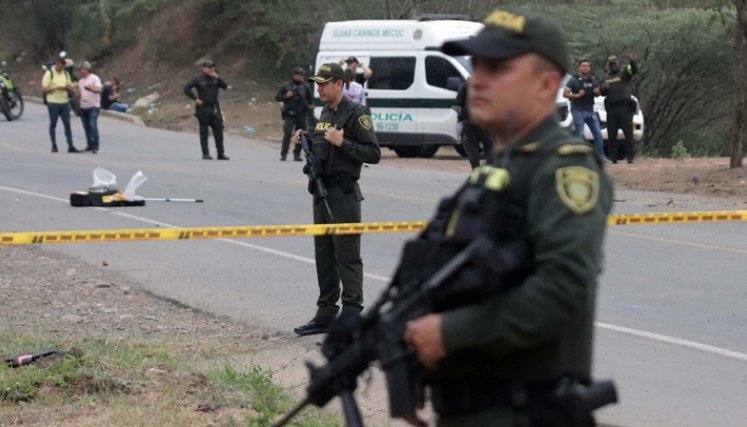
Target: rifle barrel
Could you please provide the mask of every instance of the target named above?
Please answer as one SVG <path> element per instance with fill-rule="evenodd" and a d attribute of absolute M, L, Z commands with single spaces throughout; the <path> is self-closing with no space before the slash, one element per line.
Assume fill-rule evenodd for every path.
<path fill-rule="evenodd" d="M 285 425 L 307 405 L 310 403 L 308 397 L 300 402 L 292 409 L 282 417 L 269 427 L 281 427 Z"/>

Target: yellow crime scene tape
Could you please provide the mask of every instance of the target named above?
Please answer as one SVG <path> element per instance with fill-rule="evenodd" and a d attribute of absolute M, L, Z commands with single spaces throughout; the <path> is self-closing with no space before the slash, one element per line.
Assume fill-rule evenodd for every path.
<path fill-rule="evenodd" d="M 407 232 L 415 232 L 423 230 L 428 223 L 421 221 L 403 221 L 401 222 L 384 222 L 294 225 L 206 227 L 147 229 L 123 229 L 67 231 L 49 231 L 0 233 L 0 245 L 55 243 L 79 243 L 160 240 L 185 240 L 202 239 L 276 237 L 328 235 L 398 233 Z M 747 221 L 747 211 L 708 211 L 704 212 L 625 214 L 615 214 L 608 217 L 607 225 L 620 225 L 707 222 Z"/>
<path fill-rule="evenodd" d="M 49 231 L 6 233 L 0 233 L 0 245 L 6 244 L 72 243 L 159 240 L 179 240 L 202 239 L 300 236 L 362 234 L 411 232 L 422 230 L 426 227 L 426 222 L 420 221 L 388 222 L 292 225 L 260 226 L 193 227 L 189 228 L 89 230 L 75 231 Z"/>
<path fill-rule="evenodd" d="M 711 222 L 747 221 L 747 210 L 738 210 L 736 211 L 714 211 L 692 212 L 662 213 L 630 214 L 615 214 L 608 217 L 608 225 L 654 224 L 669 223 Z"/>

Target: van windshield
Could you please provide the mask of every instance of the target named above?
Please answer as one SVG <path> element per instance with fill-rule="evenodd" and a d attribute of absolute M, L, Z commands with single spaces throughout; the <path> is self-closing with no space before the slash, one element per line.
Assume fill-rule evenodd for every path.
<path fill-rule="evenodd" d="M 469 75 L 471 76 L 473 71 L 472 67 L 471 58 L 470 56 L 455 56 L 454 58 L 464 67 L 468 74 Z"/>

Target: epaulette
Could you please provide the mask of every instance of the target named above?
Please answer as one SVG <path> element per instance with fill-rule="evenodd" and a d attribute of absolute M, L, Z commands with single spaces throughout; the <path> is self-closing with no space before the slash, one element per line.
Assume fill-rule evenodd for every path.
<path fill-rule="evenodd" d="M 555 151 L 558 155 L 563 156 L 578 154 L 586 154 L 593 153 L 594 149 L 587 144 L 570 143 L 568 144 L 562 144 L 557 147 Z"/>

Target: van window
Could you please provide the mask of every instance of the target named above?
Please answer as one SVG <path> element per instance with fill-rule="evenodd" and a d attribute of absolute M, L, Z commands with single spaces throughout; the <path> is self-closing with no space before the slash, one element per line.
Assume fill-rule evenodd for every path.
<path fill-rule="evenodd" d="M 431 86 L 447 89 L 447 81 L 449 77 L 457 77 L 462 79 L 461 73 L 445 58 L 434 56 L 428 56 L 425 61 L 426 73 L 426 82 Z"/>
<path fill-rule="evenodd" d="M 405 90 L 411 86 L 414 80 L 415 68 L 415 57 L 372 57 L 370 60 L 370 67 L 373 72 L 372 78 L 368 81 L 368 89 Z"/>

